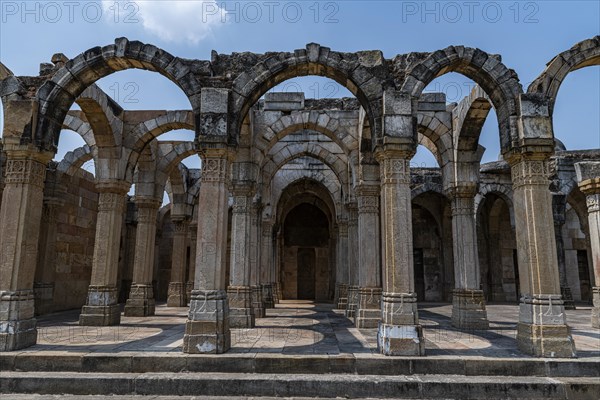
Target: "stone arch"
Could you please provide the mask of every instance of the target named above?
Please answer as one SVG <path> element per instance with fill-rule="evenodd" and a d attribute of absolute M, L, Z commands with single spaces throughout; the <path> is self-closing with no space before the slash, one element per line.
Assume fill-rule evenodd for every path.
<path fill-rule="evenodd" d="M 319 183 L 322 186 L 327 190 L 333 202 L 336 206 L 332 209 L 335 211 L 342 212 L 340 182 L 335 180 L 335 174 L 331 170 L 331 175 L 327 174 L 319 170 L 312 171 L 308 170 L 295 170 L 286 173 L 282 178 L 281 184 L 276 187 L 273 187 L 274 180 L 270 185 L 271 189 L 271 193 L 270 197 L 266 192 L 263 198 L 270 199 L 270 202 L 266 206 L 279 204 L 282 195 L 286 189 L 297 182 L 308 180 Z M 335 213 L 332 215 L 340 215 Z"/>
<path fill-rule="evenodd" d="M 347 130 L 341 130 L 339 119 L 330 117 L 326 111 L 316 110 L 305 110 L 298 112 L 294 112 L 288 115 L 284 115 L 268 127 L 264 132 L 262 136 L 257 136 L 254 142 L 258 145 L 259 138 L 268 144 L 263 148 L 266 154 L 279 140 L 292 133 L 304 130 L 310 130 L 318 132 L 326 136 L 334 142 L 348 155 L 358 149 L 358 142 L 357 133 L 348 132 Z"/>
<path fill-rule="evenodd" d="M 321 183 L 310 179 L 304 178 L 295 181 L 284 188 L 281 195 L 277 200 L 277 221 L 282 225 L 285 220 L 285 216 L 296 206 L 316 197 L 319 201 L 312 203 L 322 210 L 330 219 L 331 229 L 335 223 L 337 214 L 335 204 L 328 189 Z"/>
<path fill-rule="evenodd" d="M 167 111 L 156 117 L 139 123 L 125 138 L 125 144 L 135 152 L 139 153 L 151 141 L 161 135 L 173 130 L 184 129 L 191 130 L 195 130 L 194 115 L 192 111 L 180 110 L 178 111 Z"/>
<path fill-rule="evenodd" d="M 243 120 L 254 103 L 272 87 L 288 79 L 300 76 L 315 75 L 324 76 L 334 80 L 345 87 L 356 96 L 368 115 L 371 128 L 375 133 L 374 137 L 379 137 L 381 132 L 382 102 L 384 83 L 379 77 L 372 73 L 371 68 L 380 68 L 384 63 L 383 54 L 379 52 L 340 53 L 314 43 L 310 43 L 304 48 L 291 53 L 282 52 L 265 54 L 261 59 L 254 60 L 255 64 L 248 70 L 241 73 L 233 82 L 232 116 L 233 140 L 236 141 Z"/>
<path fill-rule="evenodd" d="M 449 46 L 443 50 L 439 50 L 429 54 L 423 60 L 412 65 L 408 70 L 402 86 L 401 90 L 410 95 L 416 103 L 427 85 L 436 78 L 449 72 L 455 72 L 460 73 L 476 82 L 489 96 L 497 112 L 501 146 L 503 153 L 511 148 L 511 139 L 516 136 L 516 122 L 518 115 L 516 99 L 523 91 L 517 75 L 515 71 L 507 68 L 501 61 L 501 57 L 497 55 L 492 55 L 478 49 L 461 46 Z"/>
<path fill-rule="evenodd" d="M 105 93 L 95 84 L 91 84 L 74 100 L 80 107 L 88 122 L 91 127 L 97 145 L 101 147 L 113 147 L 121 144 L 121 134 L 123 127 L 123 121 L 120 117 L 123 111 L 121 107 Z"/>
<path fill-rule="evenodd" d="M 72 176 L 81 168 L 84 163 L 93 159 L 92 149 L 89 146 L 85 145 L 67 153 L 63 159 L 58 163 L 57 170 Z"/>
<path fill-rule="evenodd" d="M 292 146 L 287 146 L 281 151 L 270 157 L 265 158 L 260 166 L 262 173 L 263 183 L 269 184 L 277 172 L 285 165 L 291 161 L 303 157 L 309 157 L 318 160 L 330 168 L 336 176 L 338 181 L 345 187 L 348 183 L 347 170 L 348 160 L 340 155 L 331 152 L 325 147 L 317 143 L 304 143 Z"/>
<path fill-rule="evenodd" d="M 508 208 L 511 221 L 514 225 L 514 210 L 512 198 L 513 198 L 513 194 L 512 189 L 509 185 L 505 185 L 496 183 L 486 183 L 480 185 L 479 191 L 475 197 L 474 204 L 475 215 L 476 219 L 480 214 L 481 208 L 483 206 L 485 198 L 489 194 L 494 194 L 503 200 L 504 200 Z"/>
<path fill-rule="evenodd" d="M 434 156 L 440 167 L 453 159 L 453 155 L 452 128 L 451 121 L 446 121 L 440 118 L 434 113 L 429 113 L 419 112 L 417 115 L 417 121 L 418 143 L 427 148 Z"/>
<path fill-rule="evenodd" d="M 434 193 L 443 197 L 448 200 L 444 192 L 443 187 L 441 184 L 433 182 L 426 182 L 421 185 L 414 187 L 411 191 L 411 199 L 413 200 L 417 197 L 425 193 L 429 192 Z"/>
<path fill-rule="evenodd" d="M 548 100 L 548 104 L 550 115 L 552 115 L 555 103 L 561 84 L 570 72 L 589 66 L 596 65 L 600 65 L 600 36 L 596 36 L 592 38 L 584 40 L 576 44 L 570 49 L 563 52 L 554 57 L 547 65 L 543 72 L 531 83 L 527 90 L 528 93 L 534 93 L 543 95 Z"/>
<path fill-rule="evenodd" d="M 463 151 L 472 152 L 477 152 L 479 145 L 479 139 L 483 126 L 492 107 L 492 104 L 488 96 L 478 84 L 466 98 L 461 101 L 453 111 L 453 118 L 455 122 L 456 142 L 456 149 L 459 156 Z"/>
<path fill-rule="evenodd" d="M 199 104 L 200 84 L 184 60 L 178 58 L 155 46 L 137 41 L 130 41 L 125 38 L 117 38 L 114 44 L 102 47 L 94 47 L 82 53 L 70 60 L 54 74 L 51 80 L 45 82 L 39 89 L 36 95 L 39 105 L 39 111 L 37 127 L 34 141 L 44 149 L 52 150 L 56 148 L 61 126 L 66 114 L 77 97 L 88 87 L 99 79 L 118 71 L 135 68 L 158 72 L 172 81 L 181 88 L 188 98 L 195 111 Z"/>
<path fill-rule="evenodd" d="M 75 132 L 81 135 L 86 144 L 87 145 L 92 148 L 96 146 L 96 141 L 93 130 L 89 123 L 84 121 L 81 117 L 81 111 L 69 111 L 64 120 L 63 119 L 62 129 L 67 129 Z"/>

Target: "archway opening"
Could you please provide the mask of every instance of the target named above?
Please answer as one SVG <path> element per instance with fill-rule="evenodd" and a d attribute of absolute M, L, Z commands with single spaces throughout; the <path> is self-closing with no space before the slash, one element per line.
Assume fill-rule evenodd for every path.
<path fill-rule="evenodd" d="M 323 211 L 313 204 L 307 203 L 301 203 L 293 208 L 285 217 L 283 231 L 283 245 L 282 272 L 283 294 L 286 299 L 313 300 L 322 302 L 331 300 L 329 287 L 330 271 L 330 242 L 330 224 L 329 219 Z"/>

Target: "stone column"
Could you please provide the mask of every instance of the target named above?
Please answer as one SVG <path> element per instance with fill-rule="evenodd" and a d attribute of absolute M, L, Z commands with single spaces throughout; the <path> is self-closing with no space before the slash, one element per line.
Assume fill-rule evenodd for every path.
<path fill-rule="evenodd" d="M 261 228 L 261 243 L 260 272 L 263 289 L 263 298 L 264 308 L 274 308 L 273 287 L 273 275 L 272 271 L 273 253 L 273 241 L 272 237 L 273 225 L 268 221 L 263 220 Z"/>
<path fill-rule="evenodd" d="M 379 184 L 361 184 L 356 188 L 358 204 L 358 227 L 359 243 L 358 247 L 359 259 L 359 279 L 358 304 L 355 316 L 355 325 L 359 328 L 377 328 L 381 317 L 381 310 L 380 306 L 382 290 L 381 286 L 380 253 L 379 200 Z"/>
<path fill-rule="evenodd" d="M 489 325 L 485 303 L 484 293 L 481 289 L 480 280 L 479 256 L 477 245 L 477 236 L 474 206 L 474 199 L 477 192 L 477 184 L 473 182 L 462 182 L 453 186 L 447 192 L 451 201 L 455 287 L 453 293 L 452 326 L 463 329 L 488 329 Z"/>
<path fill-rule="evenodd" d="M 186 271 L 187 252 L 188 220 L 183 216 L 173 216 L 172 220 L 174 228 L 173 235 L 171 278 L 168 289 L 167 307 L 184 307 L 187 305 L 186 292 L 186 279 L 185 275 Z"/>
<path fill-rule="evenodd" d="M 131 184 L 121 181 L 106 181 L 97 183 L 96 187 L 99 192 L 99 199 L 91 279 L 86 302 L 82 309 L 79 320 L 79 325 L 98 326 L 117 325 L 120 321 L 120 310 L 118 302 L 117 277 L 121 235 L 121 230 L 125 211 L 126 195 Z"/>
<path fill-rule="evenodd" d="M 47 314 L 53 310 L 53 298 L 55 283 L 56 258 L 57 215 L 59 210 L 64 204 L 64 199 L 56 197 L 45 197 L 43 206 L 37 267 L 33 285 L 35 298 L 35 315 Z"/>
<path fill-rule="evenodd" d="M 258 216 L 260 209 L 260 204 L 253 201 L 250 207 L 250 216 L 249 253 L 250 283 L 252 292 L 251 295 L 252 307 L 255 318 L 263 318 L 265 315 L 265 310 L 263 296 L 263 289 L 261 285 L 259 266 L 259 228 L 260 230 Z"/>
<path fill-rule="evenodd" d="M 351 202 L 347 204 L 348 214 L 348 253 L 347 257 L 348 261 L 348 300 L 345 315 L 348 318 L 355 318 L 355 315 L 358 304 L 359 273 L 358 264 L 358 208 L 356 202 Z"/>
<path fill-rule="evenodd" d="M 425 350 L 422 329 L 419 323 L 417 307 L 417 297 L 414 287 L 413 247 L 411 207 L 410 172 L 409 162 L 415 150 L 403 150 L 403 147 L 393 148 L 387 146 L 375 154 L 380 164 L 381 185 L 382 263 L 382 279 L 383 287 L 381 319 L 378 332 L 378 348 L 380 353 L 387 355 L 423 355 Z"/>
<path fill-rule="evenodd" d="M 528 354 L 544 357 L 575 357 L 575 347 L 566 319 L 563 302 L 561 297 L 553 219 L 551 196 L 549 189 L 548 153 L 517 151 L 509 155 L 514 192 L 513 197 L 514 203 L 520 284 L 522 293 L 517 334 L 518 348 Z"/>
<path fill-rule="evenodd" d="M 600 328 L 600 162 L 581 162 L 575 164 L 576 172 L 580 190 L 586 195 L 586 201 L 588 213 L 589 239 L 591 244 L 592 260 L 595 284 L 592 289 L 593 299 L 593 305 L 591 319 L 592 328 Z"/>
<path fill-rule="evenodd" d="M 41 217 L 42 217 L 43 191 L 46 167 L 51 155 L 22 151 L 7 151 L 7 160 L 5 174 L 5 184 L 0 215 L 0 351 L 11 351 L 21 349 L 35 344 L 37 339 L 36 320 L 34 316 L 34 299 L 33 284 L 36 265 Z"/>
<path fill-rule="evenodd" d="M 230 281 L 227 293 L 229 301 L 229 310 L 230 326 L 234 328 L 250 328 L 254 327 L 255 321 L 255 317 L 252 305 L 250 281 L 250 237 L 251 233 L 250 222 L 250 211 L 251 205 L 250 188 L 246 187 L 234 187 L 233 192 L 233 205 L 231 227 L 231 262 Z"/>
<path fill-rule="evenodd" d="M 346 309 L 348 301 L 348 225 L 348 221 L 345 219 L 341 219 L 338 225 L 338 229 L 336 273 L 336 284 L 337 302 L 334 303 L 337 309 L 344 310 Z"/>
<path fill-rule="evenodd" d="M 575 309 L 575 306 L 571 291 L 567 281 L 566 264 L 564 244 L 562 233 L 562 229 L 565 222 L 566 204 L 566 196 L 564 195 L 553 194 L 552 197 L 554 230 L 557 252 L 557 259 L 559 271 L 560 289 L 564 304 L 565 309 Z"/>
<path fill-rule="evenodd" d="M 124 310 L 124 315 L 139 317 L 154 315 L 155 311 L 155 300 L 153 294 L 153 287 L 152 283 L 154 268 L 154 261 L 156 230 L 158 211 L 161 203 L 158 199 L 140 197 L 136 196 L 134 200 L 137 206 L 137 222 L 132 285 L 130 291 Z"/>
<path fill-rule="evenodd" d="M 197 223 L 195 219 L 189 224 L 190 248 L 190 253 L 188 271 L 188 275 L 186 287 L 186 305 L 191 301 L 191 291 L 193 290 L 195 274 L 196 248 L 197 228 Z"/>
<path fill-rule="evenodd" d="M 201 217 L 198 218 L 198 229 L 195 279 L 188 319 L 186 324 L 183 347 L 183 351 L 187 353 L 225 353 L 230 347 L 229 311 L 225 284 L 227 244 L 228 200 L 228 191 L 227 186 L 229 174 L 230 155 L 227 149 L 221 148 L 211 148 L 204 150 L 202 157 L 202 183 L 199 194 L 199 203 L 202 207 Z"/>

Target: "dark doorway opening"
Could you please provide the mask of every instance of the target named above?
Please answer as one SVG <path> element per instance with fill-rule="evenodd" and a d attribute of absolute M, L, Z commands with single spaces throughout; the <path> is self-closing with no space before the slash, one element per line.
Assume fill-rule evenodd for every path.
<path fill-rule="evenodd" d="M 297 266 L 298 270 L 297 287 L 297 291 L 298 299 L 305 300 L 314 300 L 315 298 L 316 261 L 315 248 L 299 248 L 297 254 Z"/>

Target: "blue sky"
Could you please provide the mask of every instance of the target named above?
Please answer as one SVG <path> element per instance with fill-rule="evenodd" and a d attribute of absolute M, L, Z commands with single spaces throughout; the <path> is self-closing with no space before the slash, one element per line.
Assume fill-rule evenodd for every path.
<path fill-rule="evenodd" d="M 112 43 L 116 37 L 124 36 L 156 45 L 180 57 L 209 59 L 212 48 L 221 54 L 239 51 L 292 51 L 313 41 L 340 51 L 381 49 L 387 59 L 409 51 L 431 51 L 458 44 L 480 48 L 488 52 L 501 54 L 505 64 L 517 72 L 523 85 L 527 86 L 553 57 L 579 41 L 600 34 L 600 1 L 299 1 L 295 2 L 279 1 L 264 2 L 242 1 L 169 1 L 59 1 L 53 2 L 0 0 L 0 60 L 18 75 L 37 75 L 40 62 L 49 62 L 53 53 L 61 52 L 73 57 L 91 47 Z M 572 149 L 600 148 L 600 67 L 589 67 L 569 75 L 560 90 L 554 120 L 556 136 Z M 97 83 L 126 109 L 189 109 L 189 103 L 177 87 L 158 74 L 138 70 L 119 72 L 103 79 Z M 338 97 L 350 94 L 325 78 L 307 77 L 287 82 L 274 89 L 295 91 L 299 87 L 310 97 Z M 451 74 L 435 80 L 428 89 L 445 91 L 449 102 L 456 101 L 468 94 L 470 82 L 458 74 Z M 497 123 L 493 114 L 485 125 L 481 142 L 487 149 L 483 161 L 497 160 L 499 151 Z M 60 140 L 57 158 L 83 143 L 76 135 L 66 133 Z M 434 162 L 428 152 L 420 150 L 413 164 L 432 166 Z M 165 138 L 189 138 L 190 134 L 175 132 Z"/>

